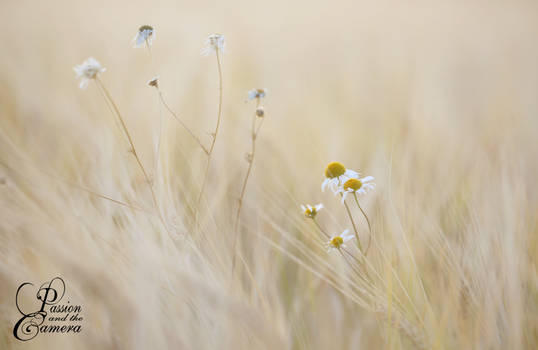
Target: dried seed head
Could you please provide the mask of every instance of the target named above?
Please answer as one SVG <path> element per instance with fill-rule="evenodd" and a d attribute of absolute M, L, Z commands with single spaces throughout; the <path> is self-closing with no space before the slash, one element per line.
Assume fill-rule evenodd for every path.
<path fill-rule="evenodd" d="M 142 31 L 148 30 L 152 32 L 154 31 L 152 30 L 154 30 L 152 26 L 148 25 L 143 25 L 139 28 L 139 32 L 144 32 Z"/>
<path fill-rule="evenodd" d="M 256 109 L 256 116 L 261 118 L 264 117 L 264 108 L 265 107 L 261 106 Z"/>
<path fill-rule="evenodd" d="M 151 47 L 155 32 L 153 27 L 148 25 L 142 25 L 138 30 L 133 40 L 134 42 L 134 46 L 135 48 L 139 48 L 146 44 Z"/>
<path fill-rule="evenodd" d="M 159 76 L 156 76 L 154 77 L 150 80 L 147 82 L 148 87 L 149 86 L 158 88 L 158 82 Z"/>

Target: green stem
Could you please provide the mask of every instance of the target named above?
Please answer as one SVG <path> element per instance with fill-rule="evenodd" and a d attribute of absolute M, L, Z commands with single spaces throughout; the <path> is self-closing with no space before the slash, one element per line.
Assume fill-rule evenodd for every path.
<path fill-rule="evenodd" d="M 345 201 L 345 199 L 343 203 L 346 209 L 346 210 L 351 222 L 356 236 L 358 247 L 362 254 L 363 251 L 361 243 L 359 238 L 358 231 L 353 218 L 350 210 L 349 207 Z M 343 194 L 341 193 L 340 194 L 343 198 Z"/>
<path fill-rule="evenodd" d="M 371 242 L 373 238 L 372 234 L 371 225 L 368 217 L 360 205 L 357 197 L 355 192 L 353 192 L 353 195 L 355 199 L 355 201 L 358 207 L 365 218 L 366 219 L 369 231 L 369 240 L 368 245 L 364 253 L 364 255 L 367 255 L 367 253 L 371 245 Z"/>

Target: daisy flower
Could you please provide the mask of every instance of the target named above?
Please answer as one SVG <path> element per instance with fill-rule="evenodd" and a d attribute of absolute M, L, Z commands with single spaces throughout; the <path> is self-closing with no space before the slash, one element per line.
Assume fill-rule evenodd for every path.
<path fill-rule="evenodd" d="M 336 194 L 338 192 L 339 186 L 348 180 L 352 178 L 358 178 L 360 174 L 350 169 L 346 169 L 342 163 L 336 162 L 330 162 L 325 171 L 325 176 L 326 178 L 323 182 L 321 188 L 323 192 L 327 186 Z"/>
<path fill-rule="evenodd" d="M 338 191 L 343 194 L 342 197 L 342 202 L 344 202 L 347 194 L 351 193 L 362 194 L 366 194 L 368 190 L 372 190 L 375 188 L 375 184 L 371 182 L 375 178 L 371 176 L 367 176 L 359 179 L 352 178 L 348 180 L 340 187 Z"/>
<path fill-rule="evenodd" d="M 202 50 L 202 55 L 207 56 L 212 52 L 216 52 L 219 51 L 224 52 L 225 48 L 225 43 L 224 36 L 220 34 L 212 34 L 206 39 L 205 44 L 206 45 Z"/>
<path fill-rule="evenodd" d="M 133 40 L 134 44 L 133 48 L 138 48 L 142 47 L 146 42 L 149 47 L 150 47 L 155 36 L 154 28 L 152 26 L 146 25 L 142 25 L 138 30 L 138 31 Z"/>
<path fill-rule="evenodd" d="M 344 248 L 347 246 L 344 244 L 355 237 L 353 234 L 349 233 L 349 230 L 345 229 L 341 234 L 337 235 L 333 235 L 327 243 L 327 247 L 329 252 L 333 250 L 339 250 L 340 248 Z"/>
<path fill-rule="evenodd" d="M 107 69 L 103 67 L 98 61 L 92 57 L 91 57 L 86 60 L 80 65 L 76 66 L 73 68 L 77 75 L 77 78 L 81 79 L 79 86 L 82 90 L 86 88 L 90 80 L 97 78 L 97 75 L 105 71 Z"/>
<path fill-rule="evenodd" d="M 305 216 L 306 217 L 314 219 L 317 214 L 320 210 L 324 208 L 323 204 L 320 203 L 312 207 L 312 206 L 307 204 L 305 207 L 305 205 L 301 205 L 301 209 L 302 209 Z"/>
<path fill-rule="evenodd" d="M 265 89 L 253 89 L 249 91 L 248 90 L 247 100 L 252 100 L 257 98 L 258 99 L 263 98 L 266 96 L 267 90 Z"/>

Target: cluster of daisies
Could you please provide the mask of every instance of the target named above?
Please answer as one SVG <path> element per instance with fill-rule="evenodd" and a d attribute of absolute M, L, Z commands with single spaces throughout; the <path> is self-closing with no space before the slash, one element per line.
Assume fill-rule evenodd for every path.
<path fill-rule="evenodd" d="M 73 68 L 80 82 L 79 88 L 84 89 L 88 86 L 90 81 L 98 78 L 98 75 L 106 70 L 95 58 L 90 57 L 80 65 Z M 149 50 L 155 37 L 155 31 L 153 27 L 148 25 L 143 25 L 138 30 L 133 40 L 133 48 L 141 48 L 145 47 Z M 225 40 L 223 35 L 219 34 L 210 34 L 205 42 L 205 47 L 201 50 L 202 55 L 206 56 L 214 52 L 218 55 L 221 52 L 225 52 Z M 158 77 L 155 77 L 148 81 L 148 85 L 156 87 L 158 86 Z"/>
<path fill-rule="evenodd" d="M 325 178 L 321 186 L 322 191 L 328 188 L 336 195 L 340 195 L 342 204 L 346 205 L 345 200 L 348 195 L 354 196 L 358 206 L 359 204 L 357 196 L 362 195 L 375 188 L 374 179 L 372 176 L 366 176 L 361 178 L 358 172 L 348 169 L 340 162 L 330 162 L 327 166 L 324 174 Z M 328 240 L 326 244 L 328 251 L 339 250 L 346 247 L 345 243 L 355 238 L 359 239 L 355 231 L 355 235 L 347 229 L 341 233 L 330 236 L 327 235 Z M 300 205 L 305 217 L 312 219 L 320 229 L 324 232 L 316 221 L 317 214 L 325 207 L 321 203 L 316 205 Z M 348 210 L 350 216 L 351 214 Z"/>

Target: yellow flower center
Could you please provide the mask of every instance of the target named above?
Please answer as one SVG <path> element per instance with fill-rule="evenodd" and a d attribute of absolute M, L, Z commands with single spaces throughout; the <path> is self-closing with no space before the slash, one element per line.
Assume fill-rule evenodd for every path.
<path fill-rule="evenodd" d="M 343 186 L 345 191 L 351 190 L 355 192 L 355 191 L 359 190 L 362 186 L 362 182 L 360 180 L 356 179 L 350 179 L 346 181 Z"/>
<path fill-rule="evenodd" d="M 344 242 L 342 237 L 338 236 L 334 237 L 333 237 L 330 242 L 330 245 L 335 248 L 340 248 L 340 247 Z"/>
<path fill-rule="evenodd" d="M 304 213 L 305 216 L 310 218 L 314 218 L 317 214 L 317 212 L 316 208 L 312 208 L 312 210 L 311 210 L 307 208 Z"/>
<path fill-rule="evenodd" d="M 345 174 L 346 169 L 343 164 L 342 164 L 338 162 L 333 162 L 329 163 L 325 171 L 325 176 L 328 178 L 335 178 Z"/>

